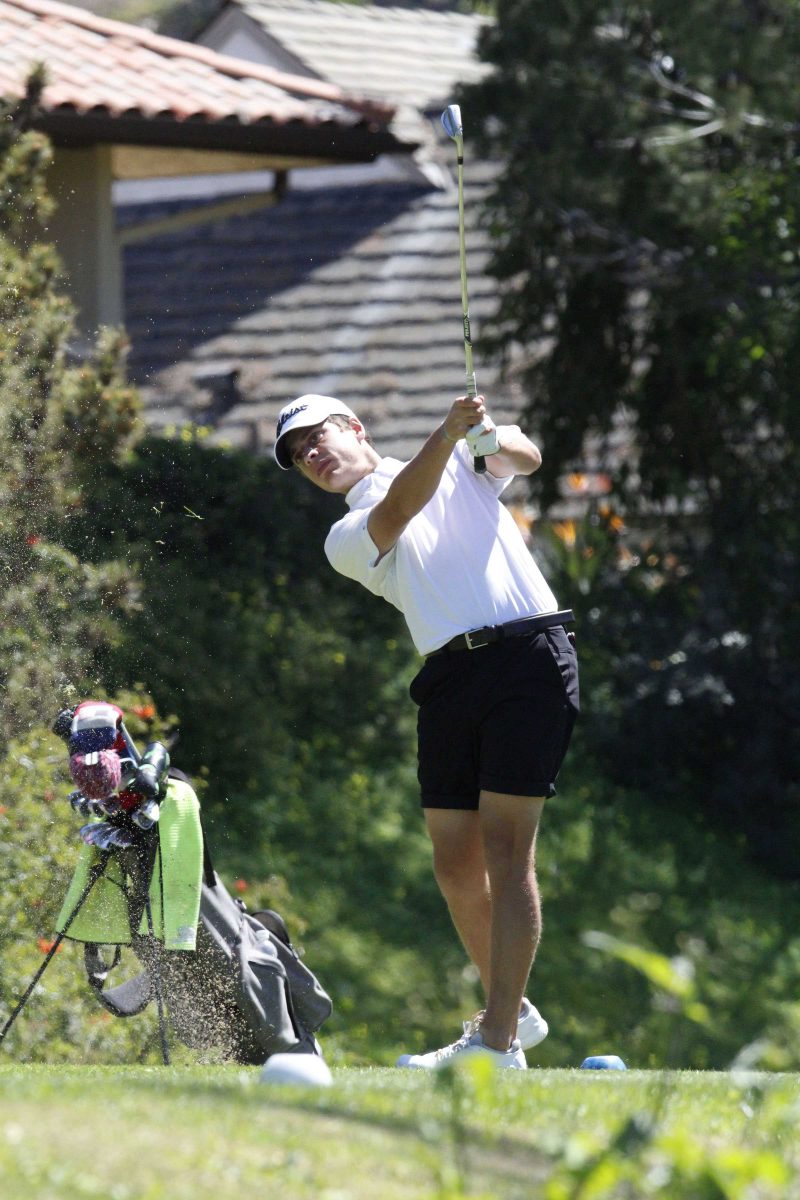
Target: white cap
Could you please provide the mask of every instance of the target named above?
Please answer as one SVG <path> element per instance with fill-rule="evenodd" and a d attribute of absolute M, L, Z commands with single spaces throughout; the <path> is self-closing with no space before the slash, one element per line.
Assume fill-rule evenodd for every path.
<path fill-rule="evenodd" d="M 292 430 L 311 427 L 321 423 L 333 415 L 343 415 L 354 419 L 357 415 L 343 402 L 333 397 L 311 394 L 306 394 L 284 406 L 278 416 L 273 454 L 278 465 L 285 470 L 291 469 L 292 461 L 285 438 Z"/>

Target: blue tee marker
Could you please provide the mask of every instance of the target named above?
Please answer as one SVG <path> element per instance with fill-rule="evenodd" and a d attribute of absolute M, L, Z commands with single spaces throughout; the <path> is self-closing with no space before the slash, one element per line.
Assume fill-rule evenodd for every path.
<path fill-rule="evenodd" d="M 587 1057 L 581 1064 L 581 1069 L 604 1070 L 627 1070 L 626 1065 L 617 1055 L 599 1055 Z"/>

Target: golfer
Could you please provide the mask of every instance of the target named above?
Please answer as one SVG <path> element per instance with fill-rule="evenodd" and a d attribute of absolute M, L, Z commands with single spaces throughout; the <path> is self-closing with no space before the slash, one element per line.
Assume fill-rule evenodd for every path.
<path fill-rule="evenodd" d="M 567 748 L 579 702 L 575 650 L 564 626 L 573 616 L 559 608 L 500 495 L 515 474 L 530 475 L 541 465 L 540 450 L 515 426 L 497 428 L 497 450 L 486 457 L 486 473 L 477 474 L 464 436 L 485 417 L 484 397 L 459 397 L 413 458 L 407 464 L 378 454 L 356 414 L 337 398 L 306 394 L 283 408 L 278 418 L 274 456 L 282 469 L 294 468 L 322 490 L 344 496 L 349 512 L 331 527 L 324 549 L 334 569 L 388 600 L 404 614 L 413 641 L 424 661 L 409 690 L 418 708 L 418 756 L 422 806 L 432 844 L 435 875 L 465 949 L 479 972 L 486 1005 L 453 1044 L 425 1054 L 402 1056 L 398 1065 L 432 1068 L 460 1053 L 488 1052 L 500 1067 L 526 1068 L 525 1051 L 547 1036 L 547 1024 L 524 994 L 540 935 L 541 921 L 534 855 L 538 824 Z"/>

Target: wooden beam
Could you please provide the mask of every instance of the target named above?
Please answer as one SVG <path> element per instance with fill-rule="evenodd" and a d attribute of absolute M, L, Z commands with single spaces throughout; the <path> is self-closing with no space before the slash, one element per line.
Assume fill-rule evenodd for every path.
<path fill-rule="evenodd" d="M 266 170 L 281 172 L 299 168 L 337 165 L 335 161 L 319 158 L 311 159 L 299 156 L 274 155 L 213 150 L 116 144 L 112 150 L 112 172 L 115 180 L 130 180 L 220 174 Z"/>

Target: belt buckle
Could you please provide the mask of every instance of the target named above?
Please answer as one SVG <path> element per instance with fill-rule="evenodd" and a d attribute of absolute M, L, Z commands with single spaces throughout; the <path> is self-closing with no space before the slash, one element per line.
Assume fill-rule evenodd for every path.
<path fill-rule="evenodd" d="M 489 630 L 485 629 L 478 629 L 466 632 L 463 635 L 468 649 L 472 650 L 483 647 L 489 644 L 491 639 L 487 636 Z M 481 635 L 484 635 L 485 640 L 479 641 L 473 640 Z"/>

